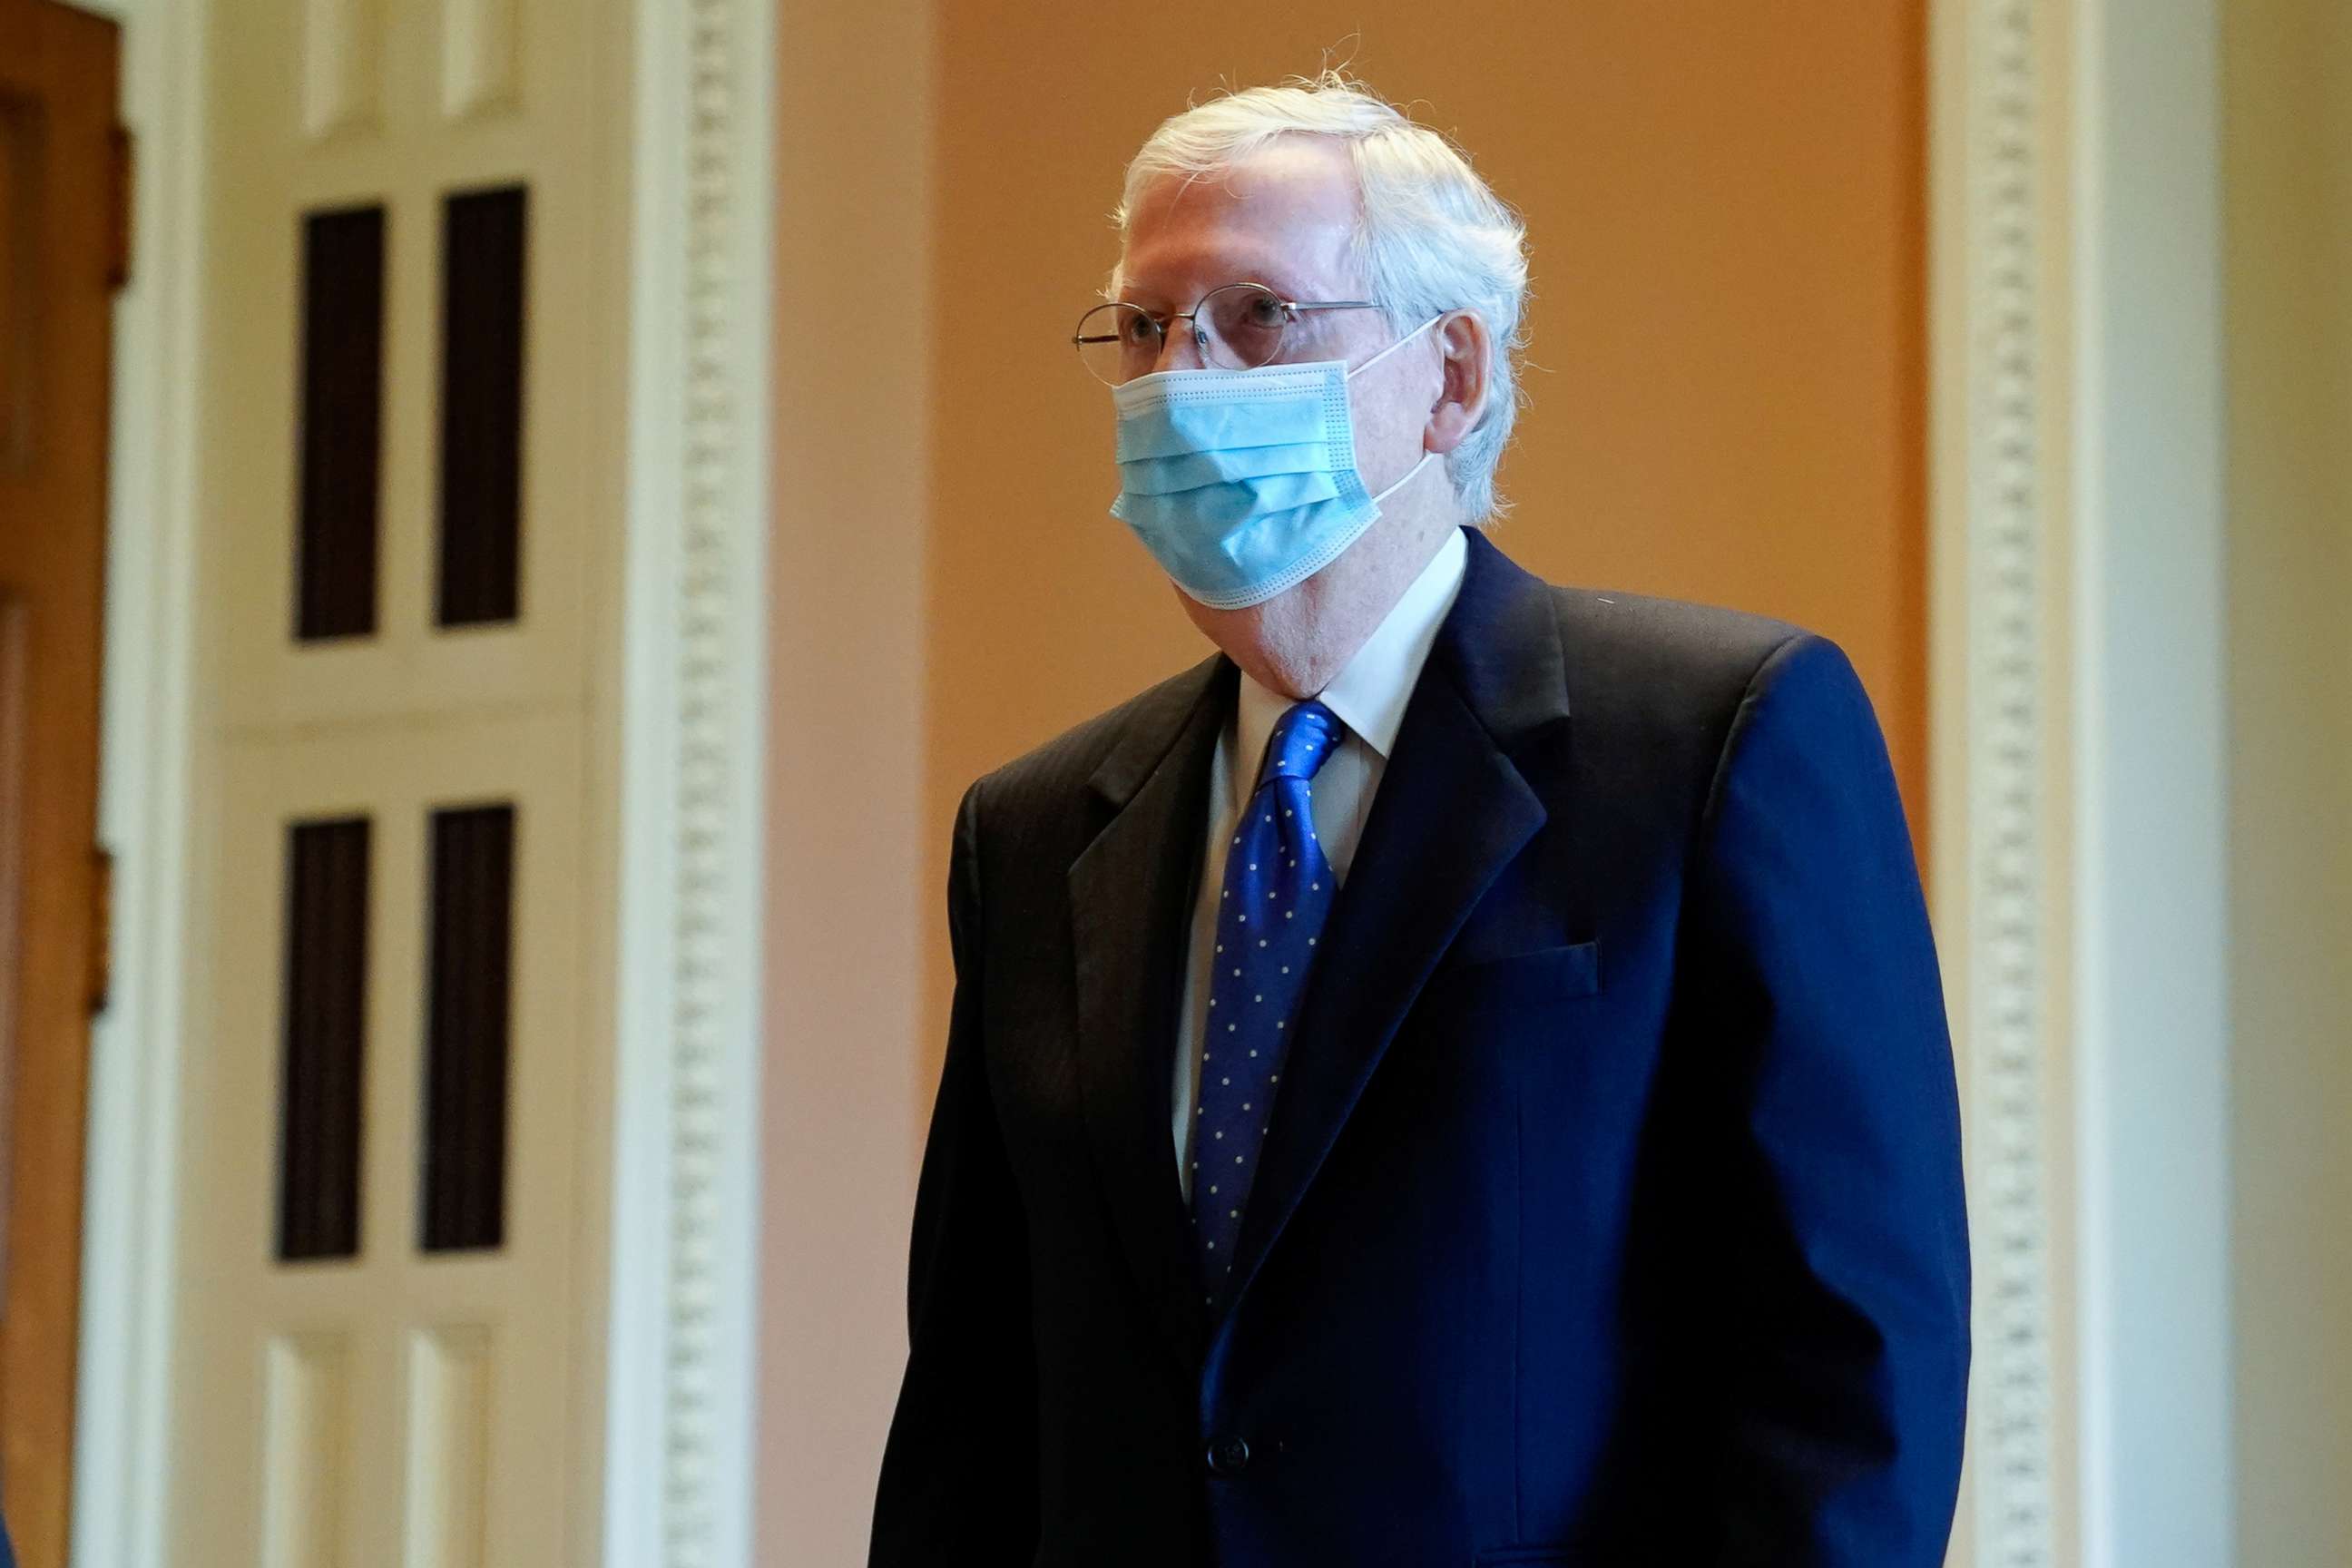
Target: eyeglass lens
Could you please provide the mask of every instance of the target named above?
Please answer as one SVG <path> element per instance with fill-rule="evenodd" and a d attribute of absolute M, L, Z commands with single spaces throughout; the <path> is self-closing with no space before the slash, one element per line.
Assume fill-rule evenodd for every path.
<path fill-rule="evenodd" d="M 1202 363 L 1219 369 L 1247 370 L 1271 363 L 1280 351 L 1292 314 L 1280 297 L 1261 286 L 1244 283 L 1223 286 L 1204 296 L 1189 318 L 1171 318 L 1169 327 L 1180 332 L 1196 326 Z M 1108 384 L 1118 385 L 1153 371 L 1160 360 L 1164 335 L 1160 323 L 1141 308 L 1124 302 L 1098 306 L 1081 320 L 1076 336 L 1078 351 L 1089 372 Z"/>

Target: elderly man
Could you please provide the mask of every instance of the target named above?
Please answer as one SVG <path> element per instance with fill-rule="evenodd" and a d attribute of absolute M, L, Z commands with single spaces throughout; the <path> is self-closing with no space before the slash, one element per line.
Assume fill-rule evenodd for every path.
<path fill-rule="evenodd" d="M 1543 1563 L 1931 1568 L 1946 1549 L 1962 1444 L 1969 1289 L 1956 1096 L 1937 964 L 1897 795 L 1868 700 L 1836 647 L 1788 626 L 1724 611 L 1549 586 L 1513 565 L 1482 533 L 1510 426 L 1525 261 L 1520 226 L 1449 144 L 1348 81 L 1330 79 L 1217 99 L 1161 125 L 1127 171 L 1113 300 L 1080 322 L 1078 354 L 1110 388 L 1123 519 L 1219 654 L 981 780 L 963 797 L 948 906 L 958 985 L 914 1217 L 908 1363 L 879 1480 L 871 1563 L 1394 1568 Z"/>

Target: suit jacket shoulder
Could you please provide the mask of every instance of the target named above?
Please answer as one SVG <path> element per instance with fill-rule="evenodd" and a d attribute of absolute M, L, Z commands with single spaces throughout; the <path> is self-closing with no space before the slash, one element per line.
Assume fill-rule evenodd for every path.
<path fill-rule="evenodd" d="M 1173 742 L 1192 712 L 1230 667 L 1219 654 L 1164 679 L 982 775 L 970 787 L 991 821 L 1008 820 L 1035 810 L 1066 811 L 1105 772 L 1148 773 Z"/>
<path fill-rule="evenodd" d="M 1604 775 L 1693 778 L 1702 795 L 1744 704 L 1774 656 L 1810 644 L 1841 665 L 1843 658 L 1827 640 L 1790 623 L 1746 612 L 1654 596 L 1541 583 L 1488 548 L 1476 551 L 1486 574 L 1517 579 L 1519 604 L 1548 603 L 1557 628 L 1558 671 L 1540 671 L 1542 679 L 1560 681 L 1592 764 Z M 1167 754 L 1197 707 L 1235 679 L 1230 659 L 1215 655 L 1088 719 L 978 778 L 968 790 L 967 809 L 988 826 L 988 838 L 1039 850 L 1095 817 L 1085 807 L 1091 784 L 1114 808 Z M 1471 639 L 1495 636 L 1522 659 L 1529 646 L 1500 626 L 1458 630 Z M 1538 673 L 1523 668 L 1499 672 L 1514 683 Z"/>
<path fill-rule="evenodd" d="M 1550 591 L 1559 624 L 1563 655 L 1580 719 L 1596 703 L 1632 704 L 1688 717 L 1696 708 L 1727 720 L 1763 666 L 1786 645 L 1815 636 L 1791 624 L 1760 615 L 1677 600 L 1576 587 L 1553 586 Z"/>
<path fill-rule="evenodd" d="M 1676 600 L 1577 587 L 1549 586 L 1548 596 L 1557 619 L 1568 708 L 1574 715 L 1578 789 L 1587 807 L 1611 805 L 1670 834 L 1695 831 L 1742 714 L 1772 669 L 1794 648 L 1816 646 L 1842 662 L 1832 645 L 1802 628 L 1768 616 Z"/>

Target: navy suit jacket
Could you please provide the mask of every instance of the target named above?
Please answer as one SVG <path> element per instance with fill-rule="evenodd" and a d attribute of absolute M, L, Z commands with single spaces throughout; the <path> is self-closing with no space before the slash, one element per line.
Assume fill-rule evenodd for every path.
<path fill-rule="evenodd" d="M 918 1186 L 908 1295 L 909 1354 L 880 1476 L 869 1561 L 877 1568 L 999 1563 L 1055 1568 L 1447 1568 L 1500 1564 L 1936 1568 L 1948 1542 L 1962 1445 L 1969 1292 L 1955 1083 L 1937 968 L 1903 813 L 1868 699 L 1838 647 L 1784 625 L 1718 610 L 1548 586 L 1473 533 L 1465 579 L 1412 698 L 1307 992 L 1236 1250 L 1234 1306 L 1213 1323 L 1197 1283 L 1170 1128 L 1176 1011 L 1204 840 L 1212 749 L 1234 700 L 1235 667 L 1217 657 L 979 781 L 961 803 L 949 892 L 956 983 L 950 1037 Z"/>

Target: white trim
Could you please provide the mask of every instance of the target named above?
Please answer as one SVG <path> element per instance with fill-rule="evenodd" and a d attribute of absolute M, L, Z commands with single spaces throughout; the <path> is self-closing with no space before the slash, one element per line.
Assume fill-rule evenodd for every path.
<path fill-rule="evenodd" d="M 2221 544 L 2217 0 L 2161 0 L 2149 15 L 2104 0 L 1937 0 L 1934 122 L 1935 689 L 1937 902 L 1968 1084 L 1978 1301 L 1969 1506 L 1953 1560 L 1984 1568 L 2217 1568 L 2230 1561 L 2226 901 Z"/>
<path fill-rule="evenodd" d="M 2112 1165 L 2102 1104 L 2108 1092 L 2105 1052 L 2078 1050 L 2071 1065 L 2077 1091 L 2073 1130 L 2078 1173 L 2078 1464 L 2082 1530 L 2078 1555 L 2084 1568 L 2116 1568 L 2110 1524 L 2116 1504 L 2112 1460 L 2115 1450 L 2112 1338 L 2099 1331 L 2113 1309 L 2105 1283 L 2113 1279 L 2113 1206 L 2106 1181 Z M 2074 0 L 2077 28 L 2071 126 L 2077 214 L 2066 241 L 2071 245 L 2075 313 L 2084 323 L 2096 321 L 2107 237 L 2104 225 L 2084 215 L 2101 199 L 2100 119 L 2106 96 L 2104 40 L 2105 12 L 2096 0 Z M 2075 640 L 2074 804 L 2078 816 L 2069 877 L 2078 892 L 2091 887 L 2109 850 L 2109 821 L 2095 804 L 2106 793 L 2106 718 L 2096 700 L 2107 634 L 2102 596 L 2078 588 L 2070 605 Z M 2105 531 L 2092 524 L 2106 504 L 2105 477 L 2096 463 L 2077 460 L 2074 474 L 2073 578 L 2078 585 L 2098 583 L 2107 570 Z M 2105 340 L 2086 328 L 2075 341 L 2072 397 L 2081 443 L 2087 447 L 2105 425 Z M 2095 974 L 2107 968 L 2109 945 L 2095 899 L 2078 896 L 2073 939 L 2077 973 Z M 2109 1027 L 2105 997 L 2095 986 L 2084 985 L 2076 1005 L 2077 1040 L 2104 1038 Z"/>
<path fill-rule="evenodd" d="M 1932 85 L 1934 486 L 1932 542 L 1937 900 L 1959 1053 L 1965 1065 L 1975 1291 L 1969 1495 L 1953 1559 L 1986 1568 L 2047 1568 L 2060 1560 L 2054 1426 L 2053 1210 L 2045 1092 L 2050 1057 L 2063 1054 L 2051 991 L 2062 957 L 2051 949 L 2052 846 L 2063 842 L 2062 805 L 2048 788 L 2054 679 L 2045 570 L 2049 536 L 2064 526 L 2048 441 L 2051 380 L 2043 191 L 2053 174 L 2043 116 L 2047 39 L 2038 0 L 1941 0 L 1935 16 Z"/>
<path fill-rule="evenodd" d="M 2224 438 L 2219 0 L 2074 0 L 2078 25 L 2074 223 L 2075 397 L 2075 818 L 2074 900 L 2083 1510 L 2084 1568 L 2226 1568 L 2233 1556 L 2230 1289 Z"/>
<path fill-rule="evenodd" d="M 614 1100 L 603 1561 L 617 1566 L 750 1563 L 757 1218 L 758 1016 L 766 637 L 762 600 L 767 499 L 772 17 L 755 0 L 632 0 L 635 134 L 624 710 L 619 1037 Z M 168 1568 L 180 1048 L 190 1007 L 184 916 L 194 847 L 191 696 L 198 452 L 194 448 L 201 299 L 207 12 L 204 0 L 139 8 L 125 29 L 126 110 L 140 147 L 134 277 L 117 310 L 100 834 L 118 853 L 113 1006 L 96 1029 L 93 1050 L 74 1530 L 75 1563 L 93 1568 Z"/>
<path fill-rule="evenodd" d="M 770 8 L 755 0 L 637 0 L 634 233 L 624 667 L 619 1055 L 614 1100 L 614 1194 L 604 1562 L 652 1568 L 740 1568 L 751 1562 L 758 1221 L 757 1132 L 765 618 L 772 32 Z"/>
<path fill-rule="evenodd" d="M 184 919 L 191 871 L 192 703 L 198 457 L 195 364 L 200 354 L 207 3 L 179 0 L 143 10 L 124 27 L 123 116 L 137 139 L 133 269 L 115 314 L 100 836 L 116 856 L 111 1005 L 94 1026 L 89 1110 L 71 1560 L 96 1568 L 165 1568 L 175 1313 L 179 1042 L 189 1006 Z"/>

